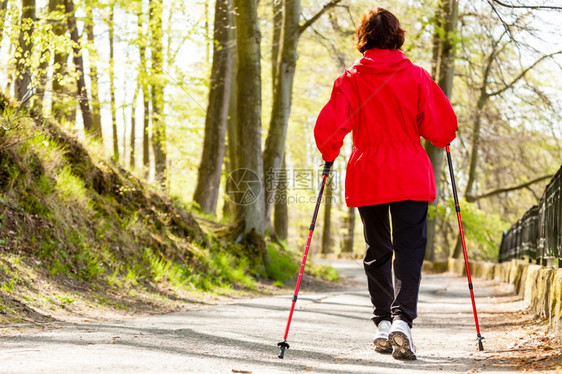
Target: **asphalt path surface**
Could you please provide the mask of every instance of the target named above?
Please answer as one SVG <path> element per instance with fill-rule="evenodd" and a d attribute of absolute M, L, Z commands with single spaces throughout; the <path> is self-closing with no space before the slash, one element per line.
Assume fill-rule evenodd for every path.
<path fill-rule="evenodd" d="M 47 328 L 19 329 L 1 329 L 0 334 L 0 373 L 293 373 L 434 373 L 515 372 L 515 368 L 490 360 L 491 354 L 509 345 L 516 327 L 491 321 L 501 320 L 501 313 L 522 309 L 523 305 L 517 300 L 499 306 L 498 298 L 509 294 L 509 289 L 494 282 L 474 280 L 475 294 L 483 332 L 485 352 L 478 352 L 474 322 L 466 279 L 447 274 L 424 274 L 419 300 L 419 316 L 412 331 L 419 358 L 415 361 L 398 361 L 387 355 L 376 353 L 372 341 L 375 329 L 370 317 L 372 310 L 360 261 L 338 261 L 331 262 L 348 281 L 349 286 L 337 291 L 312 293 L 301 288 L 288 340 L 290 346 L 283 360 L 279 360 L 277 343 L 282 339 L 293 295 L 240 299 L 232 302 L 200 307 L 190 311 L 115 322 L 54 324 Z"/>

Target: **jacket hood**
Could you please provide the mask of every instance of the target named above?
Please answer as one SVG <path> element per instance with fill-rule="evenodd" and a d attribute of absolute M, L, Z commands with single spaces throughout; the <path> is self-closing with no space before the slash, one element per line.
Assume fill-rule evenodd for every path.
<path fill-rule="evenodd" d="M 380 74 L 391 73 L 412 64 L 402 51 L 398 50 L 379 49 L 373 48 L 364 52 L 363 57 L 355 61 L 353 67 L 362 72 Z"/>

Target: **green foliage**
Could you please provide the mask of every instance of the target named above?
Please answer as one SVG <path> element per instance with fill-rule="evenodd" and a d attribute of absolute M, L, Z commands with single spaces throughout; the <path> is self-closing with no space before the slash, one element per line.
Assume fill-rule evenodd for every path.
<path fill-rule="evenodd" d="M 37 189 L 40 195 L 47 196 L 49 195 L 54 191 L 54 187 L 52 182 L 50 178 L 46 175 L 41 175 L 37 183 Z"/>
<path fill-rule="evenodd" d="M 21 258 L 18 256 L 12 256 L 14 255 L 5 257 L 0 264 L 0 289 L 8 293 L 12 293 L 15 289 L 17 285 L 24 285 L 25 283 L 24 279 L 22 278 L 22 274 L 18 273 L 18 268 L 20 265 Z"/>
<path fill-rule="evenodd" d="M 249 268 L 249 260 L 246 258 L 235 258 L 232 254 L 225 252 L 219 252 L 212 257 L 210 261 L 211 267 L 214 271 L 224 286 L 226 281 L 229 284 L 234 283 L 239 284 L 249 289 L 255 289 L 255 280 L 248 274 Z"/>
<path fill-rule="evenodd" d="M 13 291 L 14 289 L 15 280 L 13 279 L 11 279 L 7 282 L 3 282 L 0 288 L 4 291 L 9 293 Z"/>
<path fill-rule="evenodd" d="M 467 242 L 467 249 L 470 253 L 471 258 L 476 259 L 478 258 L 483 260 L 496 261 L 501 240 L 501 234 L 504 230 L 508 229 L 510 225 L 506 222 L 497 214 L 491 214 L 478 208 L 476 204 L 467 202 L 463 199 L 460 203 L 464 231 Z M 449 214 L 449 220 L 454 221 L 455 229 L 457 224 L 456 217 L 456 213 L 454 209 L 454 201 L 450 200 L 447 205 Z M 458 229 L 453 231 L 458 234 Z"/>
<path fill-rule="evenodd" d="M 60 195 L 63 201 L 69 204 L 78 204 L 86 211 L 93 214 L 93 205 L 88 195 L 89 195 L 83 180 L 73 174 L 71 166 L 67 165 L 62 168 L 57 174 L 56 179 L 56 184 L 55 189 Z"/>
<path fill-rule="evenodd" d="M 269 243 L 267 246 L 270 260 L 266 267 L 266 273 L 268 278 L 274 281 L 274 285 L 281 288 L 286 282 L 297 277 L 300 264 L 300 259 L 293 254 L 289 252 L 283 247 L 273 243 Z M 305 273 L 319 279 L 330 281 L 337 281 L 340 279 L 335 269 L 330 266 L 322 265 L 317 264 L 309 260 L 306 265 Z"/>
<path fill-rule="evenodd" d="M 66 305 L 69 305 L 75 302 L 76 300 L 76 298 L 72 296 L 67 294 L 62 294 L 64 295 L 57 295 L 55 296 L 57 300 Z"/>
<path fill-rule="evenodd" d="M 325 265 L 320 265 L 313 263 L 309 265 L 308 272 L 314 276 L 328 281 L 335 282 L 341 280 L 337 272 L 333 267 Z"/>
<path fill-rule="evenodd" d="M 280 287 L 288 280 L 295 276 L 299 266 L 295 261 L 292 255 L 281 248 L 269 242 L 267 248 L 270 260 L 266 267 L 267 277 L 274 281 L 274 284 Z"/>
<path fill-rule="evenodd" d="M 130 285 L 134 285 L 138 284 L 138 276 L 136 271 L 132 268 L 128 268 L 127 271 L 127 273 L 125 277 L 125 281 Z"/>
<path fill-rule="evenodd" d="M 185 287 L 189 282 L 189 276 L 191 275 L 191 271 L 184 265 L 164 258 L 153 253 L 153 251 L 149 249 L 144 249 L 143 260 L 148 263 L 151 277 L 155 282 L 168 281 L 173 288 L 177 290 Z"/>

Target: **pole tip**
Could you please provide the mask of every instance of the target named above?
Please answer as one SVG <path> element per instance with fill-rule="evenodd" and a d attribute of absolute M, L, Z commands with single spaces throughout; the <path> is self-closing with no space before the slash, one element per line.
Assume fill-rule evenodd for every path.
<path fill-rule="evenodd" d="M 281 350 L 279 356 L 278 354 L 278 358 L 283 359 L 284 357 L 285 349 L 288 349 L 289 347 L 289 345 L 285 339 L 284 341 L 280 342 L 277 344 L 280 348 Z"/>
<path fill-rule="evenodd" d="M 483 351 L 484 349 L 482 341 L 485 338 L 481 336 L 479 332 L 477 335 L 478 347 L 479 351 Z"/>

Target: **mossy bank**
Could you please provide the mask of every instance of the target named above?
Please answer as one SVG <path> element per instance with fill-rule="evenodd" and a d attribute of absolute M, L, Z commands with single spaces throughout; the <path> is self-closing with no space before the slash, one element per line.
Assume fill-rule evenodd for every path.
<path fill-rule="evenodd" d="M 28 321 L 49 321 L 55 319 L 89 318 L 102 311 L 108 315 L 139 312 L 160 313 L 183 308 L 192 303 L 211 300 L 218 295 L 237 295 L 241 293 L 268 292 L 292 278 L 298 259 L 279 245 L 268 243 L 269 256 L 277 260 L 265 268 L 253 266 L 251 248 L 230 242 L 213 231 L 201 229 L 196 216 L 181 202 L 170 198 L 102 155 L 100 145 L 82 136 L 82 141 L 58 124 L 17 108 L 4 97 L 0 99 L 0 324 Z M 334 275 L 329 270 L 313 267 L 315 273 L 326 278 Z"/>

